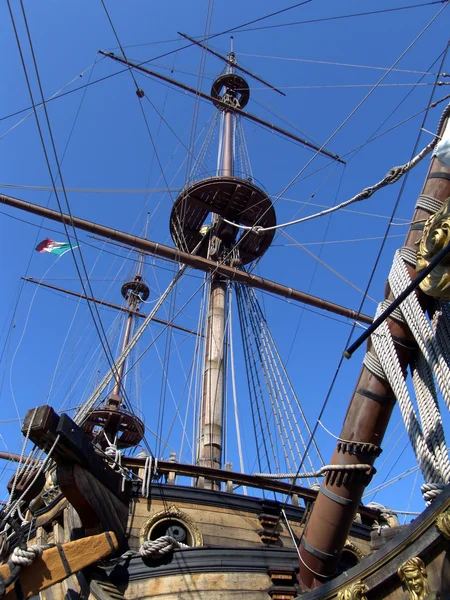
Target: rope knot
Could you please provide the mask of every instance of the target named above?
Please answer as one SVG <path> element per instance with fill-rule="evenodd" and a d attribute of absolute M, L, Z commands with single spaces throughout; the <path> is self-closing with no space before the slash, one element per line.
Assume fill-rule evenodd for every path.
<path fill-rule="evenodd" d="M 444 488 L 444 484 L 440 483 L 425 483 L 421 487 L 421 491 L 424 499 L 428 506 L 431 502 L 437 498 Z"/>
<path fill-rule="evenodd" d="M 11 559 L 12 563 L 21 567 L 28 566 L 32 564 L 34 560 L 42 555 L 43 551 L 53 546 L 51 543 L 46 545 L 35 545 L 24 548 L 16 547 L 13 552 Z"/>
<path fill-rule="evenodd" d="M 167 535 L 154 540 L 146 540 L 141 546 L 139 552 L 142 557 L 148 559 L 155 559 L 160 558 L 171 552 L 176 548 L 186 548 L 190 546 L 181 543 L 171 536 Z"/>
<path fill-rule="evenodd" d="M 385 178 L 386 182 L 386 183 L 390 184 L 394 183 L 400 179 L 403 175 L 405 171 L 405 167 L 403 166 L 396 166 L 398 167 L 393 167 L 387 174 Z"/>

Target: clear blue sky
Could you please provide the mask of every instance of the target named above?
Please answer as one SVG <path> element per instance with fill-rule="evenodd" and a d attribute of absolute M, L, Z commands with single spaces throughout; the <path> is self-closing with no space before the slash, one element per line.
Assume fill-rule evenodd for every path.
<path fill-rule="evenodd" d="M 237 61 L 285 91 L 285 98 L 253 81 L 248 111 L 286 128 L 294 127 L 320 144 L 330 137 L 433 18 L 444 4 L 338 19 L 334 17 L 414 5 L 407 0 L 371 2 L 313 0 L 289 11 L 234 32 Z M 171 188 L 180 189 L 186 179 L 185 148 L 190 142 L 195 101 L 189 96 L 136 73 L 136 79 L 147 95 L 141 103 L 157 150 L 155 154 L 129 72 L 124 72 L 47 104 L 66 188 L 125 189 L 123 193 L 68 192 L 72 214 L 138 234 L 143 232 L 146 212 L 152 212 L 148 238 L 171 244 L 167 222 L 175 193 L 131 193 L 138 188 L 165 188 L 158 162 L 164 166 L 164 176 Z M 13 419 L 46 400 L 54 380 L 49 402 L 56 408 L 78 405 L 89 391 L 82 370 L 95 375 L 97 339 L 86 307 L 28 284 L 21 290 L 20 276 L 26 275 L 80 291 L 72 258 L 68 254 L 53 265 L 55 258 L 33 252 L 35 244 L 46 237 L 65 239 L 62 226 L 1 207 L 1 276 L 4 289 L 0 310 L 2 360 L 1 369 L 1 420 Z M 324 169 L 291 186 L 275 204 L 279 223 L 317 211 L 315 204 L 331 206 L 381 179 L 392 166 L 405 163 L 412 155 L 424 113 L 352 154 L 377 131 L 384 131 L 427 107 L 447 40 L 449 9 L 445 10 L 415 43 L 393 70 L 327 145 L 331 151 L 349 158 L 346 168 L 318 156 L 302 176 Z M 96 54 L 99 48 L 121 53 L 100 1 L 84 0 L 77 2 L 24 2 L 45 97 L 49 98 L 83 72 L 64 92 L 123 70 L 117 64 Z M 208 3 L 198 0 L 189 3 L 107 2 L 110 15 L 129 60 L 151 60 L 154 69 L 208 92 L 213 79 L 224 68 L 217 59 L 207 56 L 201 79 L 198 74 L 204 57 L 195 46 L 158 58 L 187 44 L 176 33 L 204 36 Z M 330 319 L 266 294 L 262 299 L 272 331 L 308 417 L 312 425 L 326 395 L 351 328 L 346 319 Z M 402 184 L 394 185 L 348 211 L 288 229 L 288 233 L 359 289 L 365 288 Z M 279 234 L 256 270 L 261 275 L 353 308 L 359 308 L 362 294 Z M 254 175 L 269 193 L 277 196 L 312 157 L 311 151 L 247 122 L 244 127 Z M 33 115 L 2 138 L 2 184 L 49 187 L 51 183 Z M 82 250 L 95 294 L 119 303 L 122 278 L 133 273 L 134 263 L 114 256 L 119 250 L 80 233 Z M 6 3 L 0 5 L 3 92 L 0 119 L 31 105 Z M 290 5 L 286 3 L 226 1 L 214 3 L 210 33 L 217 33 Z M 174 333 L 167 400 L 163 430 L 168 434 L 174 407 L 180 399 L 193 351 L 193 339 Z M 337 436 L 363 357 L 362 349 L 341 370 L 322 421 Z M 388 457 L 378 480 L 380 484 L 398 459 L 389 478 L 415 463 L 411 451 L 403 449 L 407 441 L 396 410 L 379 465 Z M 156 430 L 162 368 L 154 351 L 141 366 L 143 411 L 147 425 Z M 394 250 L 401 244 L 405 226 L 394 226 L 368 295 L 380 301 Z M 409 219 L 427 168 L 427 160 L 407 180 L 396 215 L 396 223 Z M 240 355 L 239 394 L 246 440 L 246 469 L 256 471 L 246 388 Z M 146 273 L 154 300 L 173 274 L 173 265 L 149 260 Z M 405 509 L 415 480 L 413 475 L 387 493 L 375 499 Z M 2 192 L 55 208 L 55 197 L 47 191 L 2 187 Z M 35 97 L 39 97 L 30 51 L 18 2 L 13 9 Z M 17 423 L 0 423 L 0 446 L 19 451 L 22 440 Z M 175 311 L 202 282 L 196 272 L 178 286 Z M 198 294 L 176 322 L 195 329 L 199 303 Z M 208 125 L 214 110 L 207 102 L 200 102 L 195 137 Z M 335 441 L 321 429 L 317 435 L 326 462 L 330 457 Z M 211 47 L 225 55 L 229 49 L 228 34 L 211 40 Z M 27 114 L 23 112 L 0 122 L 0 137 Z M 434 131 L 443 106 L 431 111 L 424 128 Z M 410 510 L 422 509 L 418 479 Z M 238 466 L 232 433 L 226 458 Z M 100 311 L 106 328 L 111 326 L 115 316 L 112 311 Z M 180 430 L 175 424 L 169 443 L 178 449 Z M 376 303 L 367 298 L 363 311 L 373 315 Z M 435 100 L 450 92 L 450 86 L 436 89 Z M 13 307 L 17 307 L 12 336 L 8 337 Z M 157 344 L 162 358 L 166 350 L 164 335 Z M 429 133 L 422 133 L 419 149 L 431 140 Z M 109 340 L 115 350 L 118 331 Z M 161 112 L 175 134 L 160 120 Z M 54 378 L 63 343 L 65 347 Z M 449 60 L 443 70 L 450 71 Z"/>

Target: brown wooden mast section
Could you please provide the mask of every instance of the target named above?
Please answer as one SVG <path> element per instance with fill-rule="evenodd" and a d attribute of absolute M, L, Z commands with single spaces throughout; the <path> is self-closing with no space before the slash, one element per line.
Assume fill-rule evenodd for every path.
<path fill-rule="evenodd" d="M 225 318 L 226 303 L 226 282 L 220 275 L 212 273 L 209 288 L 209 302 L 206 326 L 205 357 L 203 377 L 201 413 L 199 427 L 199 436 L 197 444 L 197 461 L 199 465 L 216 468 L 222 468 L 223 413 L 224 393 Z M 224 127 L 222 153 L 221 176 L 233 177 L 233 113 L 227 108 L 223 113 Z M 204 487 L 211 489 L 220 489 L 217 483 L 210 480 L 204 480 Z M 220 218 L 214 214 L 211 218 L 216 229 Z M 207 256 L 211 259 L 212 249 L 211 238 Z M 232 73 L 231 65 L 228 74 Z"/>
<path fill-rule="evenodd" d="M 145 251 L 158 257 L 182 263 L 204 272 L 214 272 L 222 275 L 233 281 L 239 282 L 276 295 L 340 315 L 351 319 L 370 324 L 374 320 L 369 315 L 361 314 L 354 310 L 261 277 L 233 267 L 198 256 L 149 240 L 142 238 L 90 221 L 72 216 L 9 196 L 0 194 L 0 203 L 58 222 L 62 222 L 77 228 L 130 246 Z"/>
<path fill-rule="evenodd" d="M 372 476 L 371 472 L 364 473 L 360 471 L 346 472 L 328 473 L 319 493 L 300 544 L 299 581 L 304 590 L 317 587 L 327 578 L 333 576 L 363 493 Z M 345 418 L 339 441 L 331 461 L 335 465 L 372 464 L 381 451 L 381 444 L 396 400 L 388 383 L 378 378 L 363 366 Z M 439 202 L 444 202 L 450 195 L 450 169 L 444 169 L 435 157 L 431 164 L 421 195 L 433 198 Z M 388 317 L 387 323 L 394 340 L 397 354 L 402 369 L 406 371 L 416 347 L 414 339 L 406 325 Z M 406 247 L 416 250 L 423 231 L 412 225 L 404 242 Z M 413 215 L 412 224 L 421 223 L 429 217 L 431 211 L 426 211 L 417 204 Z M 418 289 L 417 296 L 424 310 L 429 304 L 430 298 Z M 447 112 L 440 127 L 439 136 L 450 125 Z M 416 269 L 408 265 L 408 272 L 413 281 L 416 276 Z M 385 297 L 393 300 L 387 283 Z"/>

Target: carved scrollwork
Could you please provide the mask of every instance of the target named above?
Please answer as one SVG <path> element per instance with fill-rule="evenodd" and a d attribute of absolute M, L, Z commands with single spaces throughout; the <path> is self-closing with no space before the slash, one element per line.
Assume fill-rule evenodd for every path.
<path fill-rule="evenodd" d="M 425 600 L 430 593 L 430 589 L 427 578 L 427 574 L 424 563 L 419 557 L 413 557 L 401 565 L 397 572 L 400 579 L 406 588 L 409 595 L 410 600 Z"/>
<path fill-rule="evenodd" d="M 364 554 L 363 553 L 358 546 L 353 543 L 348 537 L 347 539 L 344 546 L 344 550 L 347 550 L 355 554 L 358 559 L 358 561 L 360 561 L 364 558 Z"/>
<path fill-rule="evenodd" d="M 420 241 L 417 256 L 417 272 L 419 275 L 421 271 L 428 266 L 438 252 L 450 243 L 450 197 L 444 203 L 441 209 L 429 218 L 426 223 L 424 228 L 423 235 Z M 444 300 L 450 300 L 450 258 L 446 257 L 420 284 L 422 291 L 428 295 Z"/>
<path fill-rule="evenodd" d="M 436 522 L 436 526 L 437 528 L 447 540 L 450 540 L 450 509 L 443 512 L 437 517 Z"/>
<path fill-rule="evenodd" d="M 338 592 L 337 596 L 337 600 L 367 600 L 366 593 L 369 589 L 367 585 L 360 581 L 357 581 L 344 589 Z"/>

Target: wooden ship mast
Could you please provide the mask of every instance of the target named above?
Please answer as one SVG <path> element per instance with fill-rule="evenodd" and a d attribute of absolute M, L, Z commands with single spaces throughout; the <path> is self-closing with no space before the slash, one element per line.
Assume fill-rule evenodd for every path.
<path fill-rule="evenodd" d="M 226 73 L 215 80 L 209 95 L 193 90 L 215 104 L 222 112 L 223 134 L 219 172 L 215 176 L 188 183 L 175 201 L 169 221 L 175 249 L 91 222 L 2 195 L 0 202 L 124 243 L 142 252 L 135 276 L 123 284 L 121 292 L 128 305 L 121 357 L 130 349 L 133 323 L 141 303 L 149 298 L 149 288 L 143 279 L 144 252 L 172 259 L 210 274 L 201 405 L 196 465 L 184 465 L 147 456 L 117 458 L 119 451 L 139 445 L 144 435 L 144 425 L 127 404 L 124 389 L 125 359 L 113 369 L 114 387 L 106 400 L 89 411 L 79 424 L 45 405 L 29 412 L 22 431 L 52 458 L 54 475 L 46 490 L 54 494 L 50 503 L 36 487 L 28 494 L 29 478 L 14 487 L 29 512 L 28 538 L 69 546 L 81 532 L 82 541 L 101 535 L 101 547 L 84 564 L 64 569 L 70 583 L 55 592 L 57 599 L 70 590 L 103 600 L 110 597 L 153 598 L 152 584 L 172 599 L 203 585 L 200 597 L 232 597 L 244 591 L 249 598 L 285 600 L 301 593 L 305 600 L 324 598 L 399 598 L 411 560 L 419 555 L 440 567 L 448 563 L 446 545 L 450 532 L 447 515 L 437 533 L 432 531 L 437 512 L 448 515 L 450 493 L 447 487 L 417 523 L 391 539 L 377 556 L 371 555 L 370 530 L 382 521 L 380 512 L 360 505 L 363 492 L 371 477 L 395 399 L 389 384 L 366 363 L 358 381 L 331 464 L 320 491 L 222 469 L 225 323 L 228 280 L 241 282 L 369 323 L 373 319 L 346 308 L 250 274 L 244 266 L 261 257 L 269 247 L 275 231 L 259 233 L 254 226 L 273 227 L 277 221 L 270 197 L 252 181 L 234 173 L 233 146 L 234 121 L 238 115 L 256 118 L 243 111 L 251 95 L 246 80 L 236 73 L 236 62 L 232 47 Z M 450 171 L 433 160 L 421 195 L 442 203 L 450 196 Z M 387 319 L 402 370 L 406 370 L 415 350 L 409 329 L 394 318 Z M 260 498 L 232 497 L 235 484 L 285 493 L 293 506 Z M 405 246 L 413 250 L 423 232 L 416 226 L 433 212 L 417 205 Z M 361 563 L 343 574 L 335 578 L 344 549 L 348 548 Z M 73 574 L 118 549 L 116 561 L 75 578 Z M 170 556 L 144 554 L 164 537 L 171 537 Z M 60 575 L 30 586 L 26 598 L 63 579 Z M 233 532 L 231 538 L 217 534 L 218 514 Z M 195 477 L 195 487 L 177 485 L 176 477 Z M 423 309 L 427 309 L 428 298 L 416 291 Z M 439 135 L 449 127 L 446 112 Z M 45 463 L 36 463 L 37 475 L 42 475 Z M 412 549 L 406 541 L 413 538 L 421 542 Z M 352 470 L 352 466 L 364 464 L 369 468 Z M 238 539 L 245 529 L 245 545 Z M 217 573 L 227 574 L 218 584 Z M 8 565 L 2 577 L 11 577 Z M 286 530 L 281 528 L 283 514 L 286 519 Z M 416 271 L 411 267 L 408 272 L 413 280 Z M 114 576 L 115 564 L 123 574 Z M 43 564 L 27 567 L 39 571 Z M 144 68 L 111 56 L 136 68 Z M 212 521 L 217 530 L 207 529 Z M 212 222 L 204 224 L 210 213 Z M 243 234 L 238 225 L 247 227 Z"/>

